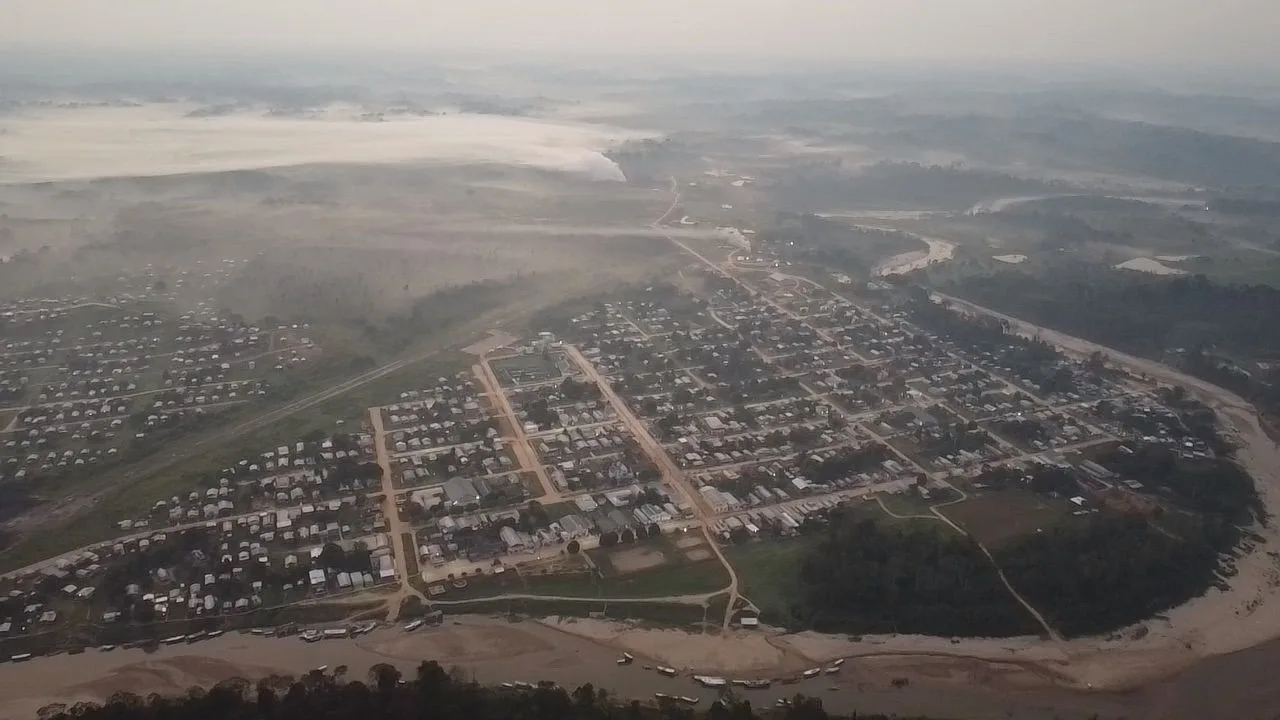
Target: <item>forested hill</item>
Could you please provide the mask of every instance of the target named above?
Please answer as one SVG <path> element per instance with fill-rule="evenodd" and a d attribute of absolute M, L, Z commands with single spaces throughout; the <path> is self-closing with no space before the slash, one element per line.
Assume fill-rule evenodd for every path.
<path fill-rule="evenodd" d="M 404 720 L 424 718 L 435 720 L 742 720 L 765 717 L 787 720 L 820 720 L 837 717 L 824 711 L 820 699 L 794 696 L 787 707 L 757 711 L 746 701 L 725 700 L 710 707 L 694 708 L 674 698 L 660 700 L 657 705 L 615 702 L 606 691 L 587 684 L 571 691 L 547 683 L 531 689 L 488 688 L 458 679 L 435 662 L 422 662 L 413 678 L 403 678 L 397 669 L 385 664 L 373 667 L 366 681 L 344 681 L 317 671 L 297 680 L 275 676 L 260 681 L 256 686 L 242 680 L 230 680 L 209 689 L 193 688 L 185 696 L 170 698 L 153 695 L 145 700 L 130 694 L 116 694 L 103 706 L 82 703 L 68 708 L 54 707 L 42 709 L 40 720 L 236 720 L 244 719 L 325 720 Z M 883 715 L 856 714 L 862 720 L 889 720 Z"/>

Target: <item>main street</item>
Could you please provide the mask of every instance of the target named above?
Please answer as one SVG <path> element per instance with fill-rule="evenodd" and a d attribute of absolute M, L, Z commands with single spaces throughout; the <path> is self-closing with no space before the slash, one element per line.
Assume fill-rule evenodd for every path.
<path fill-rule="evenodd" d="M 708 529 L 713 516 L 701 495 L 690 484 L 646 426 L 630 409 L 626 402 L 615 392 L 611 385 L 577 347 L 565 343 L 564 350 L 590 381 L 596 384 L 603 396 L 611 405 L 653 463 L 658 467 L 665 483 L 683 495 L 687 504 L 701 523 L 708 544 L 729 575 L 728 601 L 722 626 L 726 631 L 730 625 L 738 596 L 739 581 L 735 570 Z"/>
<path fill-rule="evenodd" d="M 381 407 L 373 407 L 369 409 L 370 421 L 374 436 L 376 459 L 381 471 L 383 494 L 383 511 L 388 523 L 399 588 L 388 604 L 388 620 L 393 621 L 397 618 L 402 600 L 409 595 L 415 596 L 425 604 L 427 598 L 409 582 L 408 557 L 417 557 L 417 549 L 412 529 L 403 522 L 397 507 L 391 464 Z"/>

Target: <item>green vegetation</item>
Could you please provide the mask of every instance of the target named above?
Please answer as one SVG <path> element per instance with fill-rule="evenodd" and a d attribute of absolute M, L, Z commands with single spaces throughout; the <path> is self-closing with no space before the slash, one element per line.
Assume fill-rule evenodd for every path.
<path fill-rule="evenodd" d="M 1258 520 L 1265 524 L 1268 520 L 1264 506 L 1248 473 L 1230 460 L 1223 458 L 1187 459 L 1166 448 L 1154 445 L 1141 445 L 1131 453 L 1113 449 L 1099 457 L 1098 461 L 1125 478 L 1139 481 L 1149 489 L 1158 491 L 1185 509 L 1217 519 L 1224 524 L 1244 526 Z"/>
<path fill-rule="evenodd" d="M 1190 372 L 1259 402 L 1267 412 L 1280 412 L 1280 369 L 1273 365 L 1260 366 L 1255 361 L 1280 355 L 1280 290 L 1265 285 L 1233 286 L 1217 284 L 1200 275 L 1172 279 L 1142 277 L 1079 265 L 1066 265 L 1048 273 L 1006 272 L 963 280 L 942 288 L 954 294 L 1033 323 L 1050 327 L 1128 352 L 1159 358 L 1168 355 Z"/>
<path fill-rule="evenodd" d="M 774 540 L 745 543 L 728 547 L 723 551 L 737 573 L 741 584 L 740 592 L 759 608 L 762 621 L 771 625 L 804 627 L 798 623 L 798 617 L 803 615 L 804 596 L 801 581 L 801 563 L 811 551 L 813 543 L 804 537 L 790 540 Z"/>
<path fill-rule="evenodd" d="M 871 520 L 858 521 L 837 513 L 803 558 L 800 573 L 804 603 L 792 607 L 792 617 L 821 631 L 865 633 L 917 633 L 947 636 L 1004 636 L 1037 633 L 1038 625 L 1015 601 L 975 542 L 941 527 L 915 526 L 886 527 Z"/>
<path fill-rule="evenodd" d="M 790 262 L 811 263 L 861 276 L 868 276 L 879 262 L 894 255 L 926 249 L 925 244 L 911 235 L 896 231 L 865 228 L 808 214 L 779 213 L 772 227 L 763 229 L 758 238 L 782 259 Z"/>
<path fill-rule="evenodd" d="M 1074 507 L 1064 500 L 1052 498 L 1019 488 L 981 494 L 940 510 L 945 516 L 963 528 L 990 549 L 995 549 L 1029 534 L 1039 532 L 1071 519 L 1069 512 Z"/>
<path fill-rule="evenodd" d="M 1042 533 L 1031 534 L 997 552 L 995 556 L 1009 581 L 1043 614 L 1051 625 L 1068 636 L 1106 632 L 1144 619 L 1198 595 L 1214 582 L 1220 551 L 1202 538 L 1170 535 L 1152 526 L 1146 519 L 1103 512 L 1084 522 L 1051 528 Z M 1205 528 L 1206 536 L 1222 528 Z"/>
<path fill-rule="evenodd" d="M 780 178 L 772 188 L 779 205 L 792 211 L 813 211 L 867 207 L 879 209 L 892 208 L 966 209 L 980 201 L 994 197 L 1026 195 L 1068 191 L 1072 187 L 1060 182 L 1049 182 L 959 165 L 940 166 L 911 163 L 883 162 L 852 172 L 837 161 L 813 163 L 790 171 L 777 171 Z"/>
<path fill-rule="evenodd" d="M 586 598 L 578 600 L 518 598 L 488 598 L 441 606 L 445 611 L 452 614 L 494 614 L 536 617 L 601 617 L 619 620 L 645 620 L 664 625 L 681 626 L 698 626 L 709 618 L 715 623 L 714 601 L 706 608 L 698 604 L 672 603 L 656 601 L 625 602 Z M 719 605 L 719 617 L 723 617 L 723 600 Z"/>

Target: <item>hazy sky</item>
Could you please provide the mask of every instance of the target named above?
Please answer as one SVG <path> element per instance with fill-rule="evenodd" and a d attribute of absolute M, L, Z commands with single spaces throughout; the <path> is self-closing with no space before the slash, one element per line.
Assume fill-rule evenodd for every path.
<path fill-rule="evenodd" d="M 1117 62 L 1280 65 L 1280 0 L 0 0 L 0 47 L 122 47 L 141 49 L 325 51 L 367 49 L 424 50 L 469 49 L 561 51 L 568 53 L 702 53 L 888 60 L 961 59 L 979 61 L 1010 59 L 1091 64 Z"/>

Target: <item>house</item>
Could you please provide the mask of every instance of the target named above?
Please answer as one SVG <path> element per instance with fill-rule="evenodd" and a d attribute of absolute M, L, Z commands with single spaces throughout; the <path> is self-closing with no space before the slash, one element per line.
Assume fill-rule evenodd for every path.
<path fill-rule="evenodd" d="M 379 564 L 378 575 L 380 580 L 391 580 L 395 578 L 396 574 L 393 557 L 389 555 L 385 555 L 379 558 Z"/>
<path fill-rule="evenodd" d="M 464 506 L 480 503 L 480 496 L 470 479 L 457 477 L 451 479 L 444 484 L 445 495 L 453 505 Z"/>
<path fill-rule="evenodd" d="M 591 524 L 576 514 L 571 514 L 560 519 L 559 523 L 566 537 L 571 538 L 578 538 L 583 537 L 590 533 L 591 528 Z"/>
<path fill-rule="evenodd" d="M 531 542 L 531 538 L 524 533 L 520 532 L 509 526 L 504 526 L 500 531 L 499 536 L 506 548 L 508 552 L 521 552 L 530 548 Z"/>

